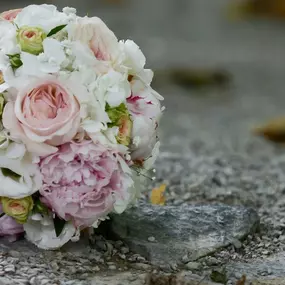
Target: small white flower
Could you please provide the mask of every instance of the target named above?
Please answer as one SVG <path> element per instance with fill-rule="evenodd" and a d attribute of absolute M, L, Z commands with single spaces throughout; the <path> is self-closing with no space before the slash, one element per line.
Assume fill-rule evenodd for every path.
<path fill-rule="evenodd" d="M 46 38 L 43 42 L 44 52 L 45 56 L 51 60 L 55 62 L 60 66 L 61 64 L 66 58 L 62 44 L 58 41 L 54 39 L 50 38 Z"/>
<path fill-rule="evenodd" d="M 0 20 L 0 51 L 4 53 L 2 54 L 14 54 L 19 53 L 20 50 L 17 44 L 16 37 L 16 32 L 17 34 L 16 28 L 13 24 L 7 21 Z"/>
<path fill-rule="evenodd" d="M 50 63 L 49 58 L 46 57 L 47 61 L 43 61 L 43 57 L 40 57 L 40 61 L 38 58 L 39 57 L 28 53 L 22 52 L 21 57 L 22 63 L 23 61 L 23 66 L 19 69 L 17 70 L 20 70 L 23 76 L 28 76 L 43 77 L 47 75 L 48 74 L 57 73 L 60 69 L 60 67 L 57 62 L 51 62 Z"/>
<path fill-rule="evenodd" d="M 105 104 L 108 103 L 112 107 L 117 107 L 122 103 L 126 102 L 126 98 L 130 96 L 131 92 L 130 85 L 125 75 L 124 75 L 111 69 L 108 73 L 98 78 L 97 83 L 97 87 L 94 91 L 94 95 L 95 93 L 101 105 L 105 110 Z"/>
<path fill-rule="evenodd" d="M 127 67 L 130 71 L 130 73 L 134 75 L 143 71 L 146 61 L 146 59 L 144 55 L 137 44 L 131 40 L 126 40 L 128 41 L 120 41 L 120 47 L 124 55 L 123 61 L 122 64 Z"/>
<path fill-rule="evenodd" d="M 77 14 L 75 13 L 77 12 L 75 8 L 70 7 L 67 7 L 63 8 L 63 13 L 67 15 L 73 14 Z"/>
<path fill-rule="evenodd" d="M 70 223 L 66 223 L 60 235 L 57 238 L 56 234 L 53 221 L 51 217 L 47 216 L 42 216 L 40 218 L 38 214 L 31 216 L 28 220 L 24 225 L 24 229 L 26 233 L 26 237 L 28 241 L 32 242 L 34 244 L 38 247 L 45 250 L 53 250 L 57 249 L 61 247 L 73 238 L 76 233 L 76 228 Z"/>
<path fill-rule="evenodd" d="M 8 176 L 5 176 L 2 170 L 0 172 L 0 196 L 2 196 L 16 199 L 17 198 L 22 198 L 31 195 L 40 189 L 42 182 L 41 175 L 37 165 L 32 163 L 32 156 L 25 152 L 26 150 L 24 145 L 16 143 L 11 143 L 8 148 L 4 150 L 0 150 L 0 168 L 8 169 L 20 176 L 19 177 L 18 181 Z"/>

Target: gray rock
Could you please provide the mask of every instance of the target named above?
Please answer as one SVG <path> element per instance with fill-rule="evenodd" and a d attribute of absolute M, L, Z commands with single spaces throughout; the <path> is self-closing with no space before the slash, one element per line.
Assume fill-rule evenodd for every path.
<path fill-rule="evenodd" d="M 199 270 L 201 266 L 201 264 L 197 262 L 190 262 L 185 265 L 187 269 L 192 270 Z"/>
<path fill-rule="evenodd" d="M 258 214 L 253 210 L 242 207 L 233 207 L 222 205 L 181 206 L 167 206 L 163 207 L 143 204 L 138 207 L 134 208 L 119 216 L 113 216 L 111 227 L 111 231 L 119 238 L 127 243 L 132 250 L 146 257 L 153 263 L 158 264 L 175 261 L 179 262 L 184 255 L 188 254 L 191 262 L 212 252 L 221 247 L 229 245 L 233 240 L 240 239 L 244 237 L 255 230 L 259 222 Z M 157 243 L 148 242 L 149 235 L 155 237 Z"/>
<path fill-rule="evenodd" d="M 228 278 L 239 276 L 246 275 L 248 280 L 252 280 L 259 279 L 264 276 L 265 279 L 270 278 L 270 279 L 279 278 L 285 278 L 285 251 L 278 254 L 264 259 L 260 259 L 253 261 L 249 263 L 239 262 L 232 262 L 227 264 L 226 268 Z M 279 283 L 284 285 L 285 283 Z"/>

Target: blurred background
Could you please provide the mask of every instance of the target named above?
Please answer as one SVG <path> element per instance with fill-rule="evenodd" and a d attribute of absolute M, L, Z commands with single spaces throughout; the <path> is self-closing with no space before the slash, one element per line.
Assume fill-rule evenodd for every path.
<path fill-rule="evenodd" d="M 56 5 L 60 8 L 67 6 L 75 7 L 80 15 L 100 16 L 120 39 L 132 39 L 138 43 L 147 57 L 147 66 L 155 71 L 155 79 L 153 85 L 165 98 L 164 104 L 167 108 L 162 123 L 162 150 L 166 153 L 186 153 L 192 150 L 206 152 L 212 149 L 233 152 L 245 152 L 251 155 L 259 155 L 272 146 L 252 136 L 251 127 L 273 117 L 285 114 L 285 0 L 131 0 L 53 0 L 39 1 L 17 0 L 1 0 L 1 7 L 3 11 L 31 4 L 47 3 Z"/>

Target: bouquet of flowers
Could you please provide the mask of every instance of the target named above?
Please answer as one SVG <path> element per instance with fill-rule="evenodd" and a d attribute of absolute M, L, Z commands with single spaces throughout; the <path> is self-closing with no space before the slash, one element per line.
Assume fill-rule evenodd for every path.
<path fill-rule="evenodd" d="M 88 228 L 96 228 L 111 212 L 120 214 L 128 208 L 139 195 L 136 181 L 150 171 L 159 151 L 158 124 L 163 110 L 160 103 L 163 98 L 150 87 L 154 72 L 145 68 L 145 57 L 137 45 L 131 40 L 119 41 L 114 34 L 100 18 L 78 17 L 75 9 L 67 7 L 61 13 L 54 5 L 31 5 L 22 9 L 8 11 L 0 14 L 0 160 L 0 235 L 13 236 L 24 233 L 27 240 L 44 249 L 57 249 L 70 240 L 77 241 L 81 230 Z"/>

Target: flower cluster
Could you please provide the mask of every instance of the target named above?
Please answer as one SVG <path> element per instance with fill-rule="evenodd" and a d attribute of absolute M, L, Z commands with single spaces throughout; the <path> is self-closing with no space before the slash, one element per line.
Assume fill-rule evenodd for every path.
<path fill-rule="evenodd" d="M 131 40 L 119 41 L 114 34 L 100 18 L 78 17 L 74 8 L 64 8 L 61 13 L 54 5 L 31 5 L 22 9 L 11 10 L 0 14 L 0 204 L 1 209 L 0 228 L 0 235 L 14 236 L 25 232 L 27 239 L 43 249 L 56 249 L 70 240 L 77 240 L 81 230 L 90 227 L 97 227 L 111 212 L 122 213 L 138 196 L 135 184 L 136 176 L 151 169 L 159 151 L 158 126 L 162 110 L 160 102 L 163 98 L 150 87 L 153 76 L 152 70 L 145 69 L 145 57 L 137 45 Z"/>

